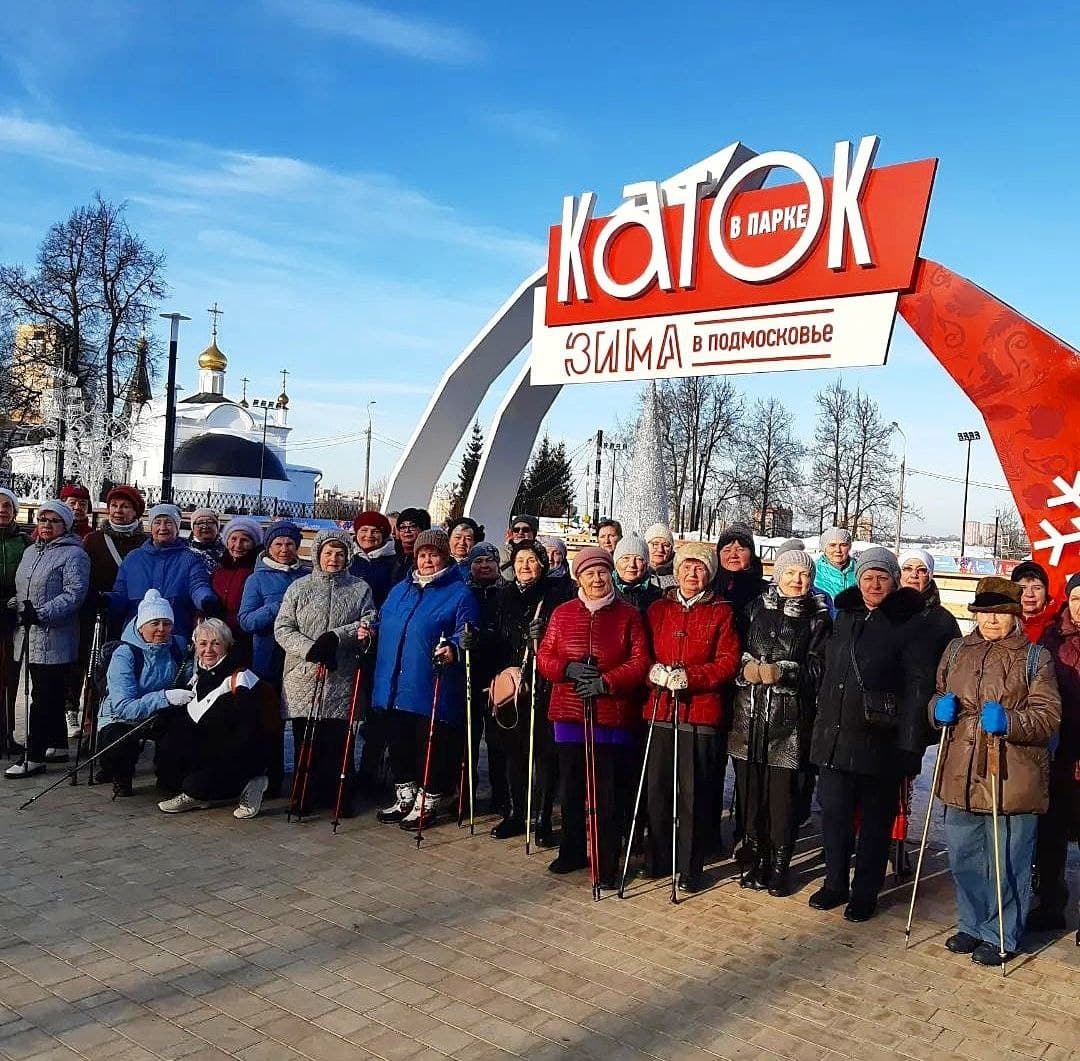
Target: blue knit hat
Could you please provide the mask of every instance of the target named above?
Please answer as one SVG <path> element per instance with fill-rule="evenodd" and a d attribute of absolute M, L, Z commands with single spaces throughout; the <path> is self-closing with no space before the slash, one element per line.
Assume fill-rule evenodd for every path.
<path fill-rule="evenodd" d="M 229 520 L 222 533 L 222 540 L 227 543 L 230 535 L 235 532 L 240 532 L 247 536 L 255 547 L 259 546 L 262 539 L 262 530 L 258 521 L 250 517 L 242 516 L 236 516 Z"/>
<path fill-rule="evenodd" d="M 302 540 L 302 533 L 300 527 L 288 520 L 283 520 L 270 525 L 266 531 L 263 540 L 264 547 L 269 548 L 275 538 L 285 537 L 291 540 L 299 547 Z"/>

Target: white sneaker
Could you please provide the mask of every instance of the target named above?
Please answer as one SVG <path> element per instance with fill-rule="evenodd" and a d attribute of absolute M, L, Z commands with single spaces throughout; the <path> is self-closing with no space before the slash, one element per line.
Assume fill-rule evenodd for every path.
<path fill-rule="evenodd" d="M 377 814 L 377 820 L 382 823 L 397 823 L 402 821 L 412 808 L 417 798 L 418 788 L 414 783 L 395 784 L 395 800 L 393 804 L 380 810 Z"/>
<path fill-rule="evenodd" d="M 419 827 L 422 808 L 423 814 L 423 824 L 428 827 L 435 824 L 440 809 L 444 804 L 445 798 L 442 794 L 425 793 L 423 789 L 419 789 L 413 807 L 400 823 L 400 829 L 416 831 Z"/>
<path fill-rule="evenodd" d="M 69 761 L 69 751 L 67 747 L 61 748 L 47 748 L 45 754 L 45 763 L 65 763 Z"/>
<path fill-rule="evenodd" d="M 7 768 L 4 773 L 5 778 L 16 779 L 40 775 L 45 772 L 45 764 L 43 763 L 30 760 L 23 760 L 12 765 Z"/>
<path fill-rule="evenodd" d="M 78 711 L 66 711 L 66 717 L 67 735 L 70 740 L 80 736 L 81 732 L 81 728 L 80 715 Z"/>
<path fill-rule="evenodd" d="M 233 811 L 234 817 L 242 820 L 251 819 L 257 816 L 260 811 L 264 795 L 268 787 L 268 779 L 266 775 L 261 775 L 249 780 L 241 794 L 238 806 Z"/>
<path fill-rule="evenodd" d="M 159 810 L 169 814 L 182 813 L 186 811 L 208 809 L 213 805 L 209 802 L 197 800 L 183 792 L 170 799 L 158 803 Z"/>

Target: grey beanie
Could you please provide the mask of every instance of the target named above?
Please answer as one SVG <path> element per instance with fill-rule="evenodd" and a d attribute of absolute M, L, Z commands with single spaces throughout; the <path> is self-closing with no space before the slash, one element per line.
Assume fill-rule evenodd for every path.
<path fill-rule="evenodd" d="M 634 555 L 640 557 L 647 563 L 649 559 L 648 547 L 646 541 L 636 535 L 622 537 L 615 548 L 613 555 L 613 561 L 617 563 L 622 556 Z"/>
<path fill-rule="evenodd" d="M 779 544 L 775 550 L 774 555 L 777 559 L 785 553 L 792 551 L 805 551 L 806 546 L 804 540 L 800 538 L 789 538 Z"/>
<path fill-rule="evenodd" d="M 814 577 L 815 565 L 813 559 L 805 550 L 791 549 L 780 554 L 774 562 L 773 573 L 774 580 L 778 583 L 781 576 L 785 571 L 794 568 L 800 568 L 809 572 L 811 583 Z"/>
<path fill-rule="evenodd" d="M 53 499 L 41 503 L 39 506 L 39 512 L 49 511 L 60 517 L 64 524 L 65 528 L 65 532 L 70 532 L 74 521 L 74 514 L 71 508 L 64 502 L 57 499 Z"/>
<path fill-rule="evenodd" d="M 841 527 L 833 526 L 824 531 L 819 537 L 819 547 L 823 550 L 829 544 L 838 543 L 851 545 L 852 541 L 852 536 L 849 531 Z"/>
<path fill-rule="evenodd" d="M 494 543 L 488 542 L 481 542 L 476 544 L 471 548 L 467 559 L 470 564 L 481 559 L 492 559 L 498 563 L 501 559 L 498 547 Z"/>
<path fill-rule="evenodd" d="M 891 550 L 883 547 L 873 547 L 858 554 L 856 558 L 856 580 L 866 571 L 877 570 L 887 573 L 898 585 L 900 580 L 900 568 L 897 558 Z"/>

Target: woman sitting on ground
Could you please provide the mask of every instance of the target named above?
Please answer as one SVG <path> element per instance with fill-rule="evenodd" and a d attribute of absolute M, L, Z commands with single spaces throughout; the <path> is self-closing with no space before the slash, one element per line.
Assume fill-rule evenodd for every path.
<path fill-rule="evenodd" d="M 267 786 L 268 737 L 275 732 L 278 712 L 278 700 L 273 688 L 239 663 L 230 627 L 219 619 L 205 619 L 196 626 L 193 639 L 195 658 L 189 685 L 190 701 L 170 718 L 162 742 L 163 760 L 167 760 L 173 777 L 167 778 L 159 771 L 159 780 L 166 788 L 173 779 L 179 794 L 158 804 L 160 811 L 171 814 L 200 809 L 241 796 L 233 815 L 239 819 L 254 818 L 259 813 Z"/>
<path fill-rule="evenodd" d="M 195 695 L 188 689 L 175 688 L 185 652 L 184 642 L 173 634 L 174 623 L 172 605 L 155 589 L 148 589 L 139 605 L 136 616 L 126 625 L 119 644 L 115 646 L 107 663 L 107 690 L 99 709 L 98 749 L 110 749 L 100 756 L 99 781 L 113 781 L 113 798 L 131 796 L 135 768 L 141 748 L 141 738 L 129 738 L 136 726 L 169 707 L 184 707 Z M 150 725 L 141 732 L 143 737 L 150 737 Z"/>

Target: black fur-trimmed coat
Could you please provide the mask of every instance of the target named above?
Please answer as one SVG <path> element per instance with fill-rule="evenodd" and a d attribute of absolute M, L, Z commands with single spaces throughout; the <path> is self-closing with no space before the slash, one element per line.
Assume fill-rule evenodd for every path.
<path fill-rule="evenodd" d="M 772 585 L 759 597 L 750 603 L 746 611 L 747 633 L 736 691 L 728 751 L 735 758 L 776 767 L 796 769 L 806 764 L 815 711 L 817 691 L 824 667 L 825 652 L 832 626 L 828 605 L 822 596 L 812 593 L 799 597 L 785 597 Z M 746 684 L 741 677 L 742 664 L 751 659 L 780 665 L 781 681 L 773 686 Z"/>

